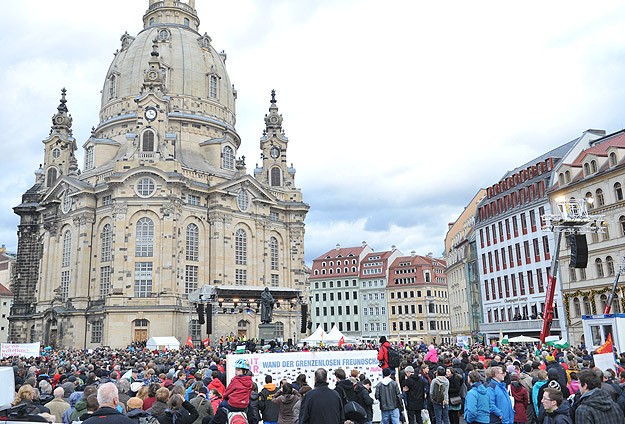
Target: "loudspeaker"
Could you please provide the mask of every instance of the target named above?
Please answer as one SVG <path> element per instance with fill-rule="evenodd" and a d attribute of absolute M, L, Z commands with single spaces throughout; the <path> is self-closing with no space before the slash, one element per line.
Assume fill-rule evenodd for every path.
<path fill-rule="evenodd" d="M 213 309 L 213 305 L 209 303 L 209 304 L 206 305 L 206 318 L 207 334 L 210 335 L 212 334 L 212 323 Z"/>
<path fill-rule="evenodd" d="M 204 307 L 203 303 L 199 303 L 196 305 L 196 309 L 198 316 L 198 322 L 201 326 L 202 325 L 205 323 L 204 311 Z"/>
<path fill-rule="evenodd" d="M 301 319 L 300 332 L 302 333 L 306 333 L 307 331 L 307 326 L 308 316 L 307 318 L 308 312 L 308 305 L 306 304 L 302 304 L 301 307 Z"/>
<path fill-rule="evenodd" d="M 584 234 L 572 234 L 568 236 L 568 241 L 570 245 L 571 253 L 571 257 L 569 266 L 575 268 L 586 268 L 588 260 L 588 249 L 586 237 Z"/>

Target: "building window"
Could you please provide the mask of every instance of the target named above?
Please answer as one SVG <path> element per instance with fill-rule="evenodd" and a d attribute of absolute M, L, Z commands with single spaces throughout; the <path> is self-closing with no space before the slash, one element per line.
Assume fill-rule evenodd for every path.
<path fill-rule="evenodd" d="M 85 169 L 88 170 L 92 169 L 94 166 L 94 147 L 92 146 L 88 146 L 85 152 Z"/>
<path fill-rule="evenodd" d="M 150 130 L 146 130 L 143 134 L 142 136 L 141 151 L 144 152 L 154 152 L 155 150 L 155 136 L 154 132 Z"/>
<path fill-rule="evenodd" d="M 279 275 L 275 274 L 272 274 L 271 277 L 271 286 L 276 287 L 280 286 L 279 285 Z"/>
<path fill-rule="evenodd" d="M 154 193 L 156 188 L 155 181 L 151 178 L 145 177 L 147 178 L 141 178 L 137 183 L 135 190 L 138 195 L 142 197 L 151 197 Z"/>
<path fill-rule="evenodd" d="M 223 149 L 222 154 L 222 168 L 227 169 L 234 169 L 234 153 L 233 149 L 229 146 L 225 146 Z"/>
<path fill-rule="evenodd" d="M 66 302 L 68 300 L 69 296 L 70 274 L 70 270 L 66 270 L 61 272 L 60 294 L 62 302 Z"/>
<path fill-rule="evenodd" d="M 270 173 L 270 185 L 273 186 L 280 186 L 281 184 L 281 171 L 279 167 L 272 167 Z"/>
<path fill-rule="evenodd" d="M 235 272 L 235 285 L 239 285 L 243 286 L 247 284 L 247 270 L 243 269 L 236 269 Z"/>
<path fill-rule="evenodd" d="M 242 229 L 237 229 L 235 236 L 235 259 L 237 265 L 247 265 L 247 239 L 246 232 Z"/>
<path fill-rule="evenodd" d="M 603 193 L 601 189 L 597 189 L 595 193 L 596 195 L 597 205 L 599 206 L 603 206 L 605 203 L 605 201 Z"/>
<path fill-rule="evenodd" d="M 200 206 L 201 204 L 201 200 L 200 196 L 194 195 L 188 195 L 187 198 L 187 202 L 189 205 Z"/>
<path fill-rule="evenodd" d="M 611 152 L 609 156 L 609 160 L 610 166 L 615 166 L 617 163 L 617 158 L 616 153 L 612 152 Z"/>
<path fill-rule="evenodd" d="M 278 252 L 279 252 L 277 239 L 275 237 L 271 237 L 270 242 L 270 260 L 271 270 L 278 270 Z"/>
<path fill-rule="evenodd" d="M 185 270 L 185 294 L 189 295 L 188 294 L 198 289 L 198 266 L 194 265 L 186 265 Z"/>
<path fill-rule="evenodd" d="M 100 268 L 100 280 L 99 295 L 100 299 L 105 299 L 109 294 L 111 290 L 111 266 L 104 266 Z"/>
<path fill-rule="evenodd" d="M 63 240 L 62 263 L 62 267 L 69 267 L 70 265 L 71 251 L 72 238 L 70 230 L 66 230 L 64 233 Z"/>
<path fill-rule="evenodd" d="M 136 246 L 135 257 L 153 257 L 154 226 L 153 221 L 146 217 L 140 219 L 137 223 L 136 234 Z"/>
<path fill-rule="evenodd" d="M 604 277 L 604 272 L 602 260 L 599 258 L 598 257 L 595 261 L 596 269 L 597 273 L 597 277 L 600 278 Z"/>
<path fill-rule="evenodd" d="M 237 204 L 240 210 L 244 212 L 248 210 L 249 204 L 249 196 L 248 192 L 244 189 L 243 189 L 238 193 L 237 200 Z"/>
<path fill-rule="evenodd" d="M 193 340 L 197 341 L 201 340 L 202 326 L 198 321 L 197 319 L 191 319 L 189 323 L 189 334 Z"/>
<path fill-rule="evenodd" d="M 584 298 L 583 296 L 584 314 L 587 315 L 592 315 L 592 311 L 590 301 L 588 297 L 586 295 Z"/>
<path fill-rule="evenodd" d="M 216 75 L 210 75 L 209 80 L 209 97 L 213 98 L 217 98 L 217 97 L 218 83 L 217 85 L 218 80 Z"/>
<path fill-rule="evenodd" d="M 110 195 L 104 195 L 102 199 L 103 206 L 107 206 L 112 204 L 112 196 Z"/>
<path fill-rule="evenodd" d="M 614 276 L 615 274 L 614 262 L 612 257 L 611 256 L 607 256 L 606 258 L 606 262 L 608 274 L 606 275 L 610 276 Z"/>
<path fill-rule="evenodd" d="M 575 315 L 573 316 L 580 317 L 582 316 L 581 307 L 581 306 L 579 298 L 575 297 L 573 300 L 574 312 Z"/>
<path fill-rule="evenodd" d="M 623 200 L 623 193 L 621 184 L 618 182 L 614 184 L 615 196 L 617 201 L 619 201 Z"/>
<path fill-rule="evenodd" d="M 101 343 L 102 341 L 103 325 L 103 321 L 102 320 L 98 320 L 91 323 L 91 343 Z"/>
<path fill-rule="evenodd" d="M 134 296 L 138 298 L 150 297 L 152 290 L 152 272 L 153 266 L 152 262 L 135 262 L 134 289 Z"/>
<path fill-rule="evenodd" d="M 112 233 L 112 228 L 110 224 L 106 224 L 103 228 L 101 234 L 101 261 L 104 262 L 111 261 Z"/>
<path fill-rule="evenodd" d="M 199 229 L 197 225 L 192 223 L 187 226 L 186 231 L 186 260 L 193 261 L 199 261 Z"/>
<path fill-rule="evenodd" d="M 113 99 L 116 95 L 116 86 L 117 80 L 116 75 L 111 75 L 110 79 L 109 80 L 109 99 Z"/>
<path fill-rule="evenodd" d="M 47 187 L 51 187 L 54 182 L 56 181 L 57 177 L 57 170 L 54 168 L 49 168 L 47 172 L 47 178 L 46 185 Z"/>

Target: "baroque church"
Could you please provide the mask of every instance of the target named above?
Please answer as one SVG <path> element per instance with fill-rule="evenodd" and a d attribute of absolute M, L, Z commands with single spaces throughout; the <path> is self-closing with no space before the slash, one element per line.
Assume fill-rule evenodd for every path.
<path fill-rule="evenodd" d="M 217 52 L 208 34 L 201 35 L 194 0 L 150 0 L 141 31 L 135 36 L 125 34 L 104 79 L 99 120 L 85 144 L 82 170 L 76 158 L 77 142 L 72 136 L 71 93 L 63 89 L 49 135 L 44 139 L 43 165 L 36 171 L 36 183 L 22 195 L 22 203 L 13 209 L 20 216 L 17 259 L 11 287 L 15 297 L 9 320 L 9 341 L 17 343 L 39 342 L 57 347 L 92 348 L 100 346 L 124 347 L 132 342 L 156 336 L 174 336 L 183 342 L 190 334 L 197 343 L 208 335 L 240 335 L 257 338 L 260 319 L 257 306 L 261 289 L 269 287 L 277 302 L 273 317 L 279 333 L 285 340 L 299 331 L 301 295 L 306 283 L 304 256 L 304 221 L 309 208 L 295 184 L 295 169 L 287 165 L 287 141 L 273 91 L 260 145 L 262 162 L 248 175 L 244 158 L 236 155 L 242 142 L 235 128 L 237 95 L 225 68 L 226 54 Z M 210 303 L 209 328 L 205 329 L 190 296 L 208 287 L 211 295 L 203 300 Z"/>

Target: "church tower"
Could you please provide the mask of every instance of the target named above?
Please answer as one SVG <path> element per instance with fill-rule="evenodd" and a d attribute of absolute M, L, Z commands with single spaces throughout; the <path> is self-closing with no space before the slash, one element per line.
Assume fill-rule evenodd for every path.
<path fill-rule="evenodd" d="M 36 182 L 14 210 L 20 217 L 16 276 L 11 288 L 17 297 L 9 319 L 11 342 L 41 342 L 58 347 L 91 348 L 104 345 L 119 347 L 154 336 L 174 336 L 183 341 L 190 335 L 196 343 L 206 337 L 189 296 L 204 287 L 233 292 L 269 288 L 278 295 L 288 293 L 294 303 L 305 286 L 304 222 L 309 206 L 303 202 L 301 191 L 294 186 L 294 170 L 286 165 L 287 143 L 273 93 L 261 147 L 264 165 L 252 176 L 246 173 L 245 158 L 236 155 L 242 141 L 236 130 L 236 92 L 226 69 L 226 53 L 216 51 L 208 34 L 199 32 L 200 21 L 193 0 L 149 0 L 141 31 L 134 36 L 125 33 L 104 78 L 99 121 L 84 144 L 84 165 L 79 168 L 64 89 L 49 137 L 44 140 L 43 164 L 36 174 Z M 214 308 L 210 332 L 214 338 L 231 333 L 256 338 L 259 321 L 249 298 L 243 308 Z M 293 307 L 277 309 L 274 320 L 284 340 L 299 330 L 299 312 Z"/>

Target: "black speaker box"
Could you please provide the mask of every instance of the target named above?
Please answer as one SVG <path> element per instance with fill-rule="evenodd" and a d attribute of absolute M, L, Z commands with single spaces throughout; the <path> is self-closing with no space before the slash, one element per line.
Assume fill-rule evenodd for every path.
<path fill-rule="evenodd" d="M 571 255 L 570 262 L 569 266 L 575 268 L 586 268 L 588 260 L 588 249 L 586 237 L 584 234 L 572 234 L 568 236 L 568 239 L 571 251 Z"/>
<path fill-rule="evenodd" d="M 207 304 L 206 307 L 206 318 L 207 334 L 210 335 L 212 334 L 212 323 L 213 309 L 213 305 L 211 304 Z"/>
<path fill-rule="evenodd" d="M 198 316 L 198 322 L 201 326 L 202 325 L 205 323 L 204 311 L 204 307 L 203 303 L 198 303 L 196 306 L 196 308 Z"/>

